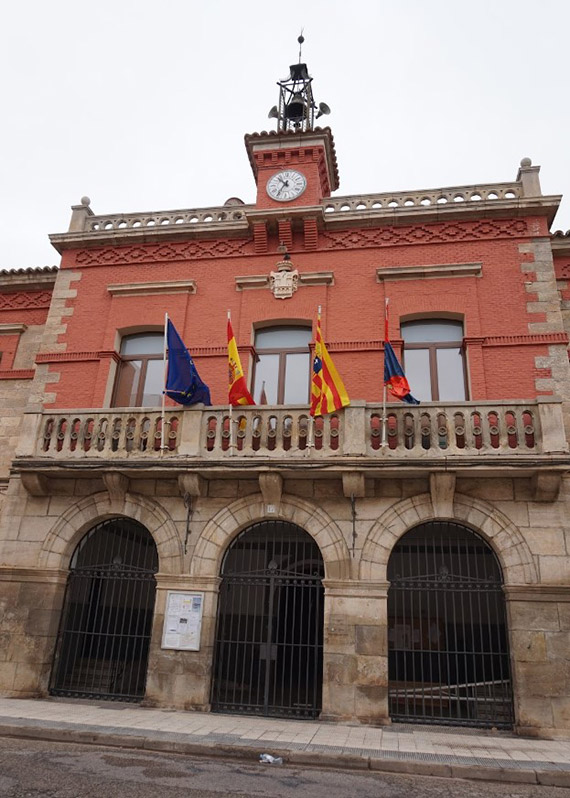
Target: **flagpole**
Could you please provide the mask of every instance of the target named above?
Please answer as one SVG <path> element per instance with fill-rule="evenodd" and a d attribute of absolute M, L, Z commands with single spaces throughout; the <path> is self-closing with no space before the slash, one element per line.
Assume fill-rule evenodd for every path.
<path fill-rule="evenodd" d="M 233 407 L 229 396 L 228 394 L 229 412 L 229 427 L 230 437 L 229 444 L 230 456 L 234 455 L 234 444 L 233 421 Z M 231 323 L 231 312 L 228 308 L 227 315 L 227 320 Z"/>
<path fill-rule="evenodd" d="M 161 441 L 160 454 L 162 457 L 165 447 L 165 405 L 166 393 L 167 371 L 167 335 L 168 313 L 165 312 L 163 348 L 163 385 L 162 398 L 161 421 Z"/>
<path fill-rule="evenodd" d="M 386 411 L 387 395 L 387 388 L 385 378 L 383 381 L 383 398 L 382 421 L 382 430 L 381 447 L 385 447 L 387 444 L 387 415 Z M 385 297 L 384 335 L 384 344 L 385 344 L 389 337 L 388 326 L 388 315 L 389 299 Z M 384 345 L 384 371 L 385 370 L 386 350 Z"/>

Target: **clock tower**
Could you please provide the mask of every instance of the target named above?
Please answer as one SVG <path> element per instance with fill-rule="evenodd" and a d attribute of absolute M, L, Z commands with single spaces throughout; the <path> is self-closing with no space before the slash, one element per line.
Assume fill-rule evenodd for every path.
<path fill-rule="evenodd" d="M 331 128 L 314 126 L 318 117 L 331 113 L 327 104 L 322 102 L 317 106 L 313 98 L 312 83 L 306 64 L 301 63 L 301 47 L 299 51 L 299 63 L 290 66 L 289 78 L 279 83 L 279 103 L 270 110 L 269 117 L 277 120 L 277 130 L 245 135 L 245 143 L 257 185 L 256 208 L 260 211 L 273 211 L 288 218 L 298 216 L 301 208 L 306 212 L 309 208 L 317 206 L 339 186 L 338 170 Z M 304 39 L 299 35 L 298 42 L 302 46 Z"/>

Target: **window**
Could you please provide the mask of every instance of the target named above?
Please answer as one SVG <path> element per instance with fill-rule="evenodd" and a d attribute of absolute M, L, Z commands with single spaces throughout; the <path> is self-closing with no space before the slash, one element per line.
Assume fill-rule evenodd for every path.
<path fill-rule="evenodd" d="M 463 338 L 463 324 L 458 321 L 436 320 L 422 320 L 402 323 L 401 334 L 404 341 L 404 369 L 413 395 L 421 401 L 461 401 L 466 399 L 466 380 L 462 342 Z"/>
<path fill-rule="evenodd" d="M 255 344 L 257 359 L 255 366 L 254 389 L 254 400 L 259 405 L 264 387 L 267 404 L 306 404 L 309 400 L 310 354 L 309 346 L 312 335 L 312 327 L 279 326 L 262 329 L 256 331 Z"/>
<path fill-rule="evenodd" d="M 116 407 L 127 407 L 141 406 L 153 407 L 161 404 L 164 378 L 163 354 L 164 338 L 163 333 L 143 333 L 126 336 L 122 339 L 120 352 L 121 360 L 117 377 L 112 405 Z"/>

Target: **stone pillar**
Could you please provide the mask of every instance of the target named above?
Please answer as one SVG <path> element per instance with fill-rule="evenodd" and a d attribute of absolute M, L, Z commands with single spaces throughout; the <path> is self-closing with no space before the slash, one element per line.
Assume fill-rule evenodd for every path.
<path fill-rule="evenodd" d="M 363 401 L 356 400 L 351 402 L 351 405 L 345 408 L 343 412 L 343 439 L 342 454 L 352 456 L 361 456 L 366 454 L 366 444 L 367 440 L 366 429 L 366 403 Z"/>
<path fill-rule="evenodd" d="M 88 217 L 94 215 L 93 211 L 90 206 L 90 198 L 84 195 L 81 199 L 80 204 L 71 206 L 72 214 L 68 230 L 68 232 L 82 232 L 86 229 Z"/>
<path fill-rule="evenodd" d="M 180 422 L 180 435 L 178 445 L 178 455 L 195 456 L 200 455 L 200 441 L 202 421 L 205 416 L 206 411 L 195 408 L 183 410 L 181 407 L 179 416 Z"/>
<path fill-rule="evenodd" d="M 47 694 L 55 644 L 68 572 L 59 570 L 30 568 L 1 568 L 0 573 L 0 695 L 25 698 L 43 696 Z"/>
<path fill-rule="evenodd" d="M 508 586 L 504 588 L 506 596 L 512 661 L 515 716 L 515 730 L 522 735 L 544 736 L 567 735 L 570 730 L 570 670 L 568 659 L 570 648 L 570 586 L 535 585 L 537 586 Z"/>
<path fill-rule="evenodd" d="M 542 195 L 539 176 L 540 166 L 533 166 L 530 158 L 526 157 L 521 160 L 517 176 L 517 182 L 520 182 L 522 187 L 522 193 L 524 197 L 537 197 Z"/>
<path fill-rule="evenodd" d="M 323 701 L 322 718 L 328 720 L 355 720 L 371 724 L 389 724 L 388 701 L 388 666 L 387 599 L 389 583 L 325 579 L 323 582 L 325 589 L 324 648 L 323 681 Z"/>
<path fill-rule="evenodd" d="M 156 574 L 157 588 L 153 627 L 149 655 L 146 690 L 144 704 L 148 706 L 162 706 L 205 711 L 209 710 L 211 677 L 214 647 L 218 592 L 220 581 L 220 577 L 191 577 L 187 575 L 160 574 Z M 203 614 L 200 641 L 200 649 L 196 651 L 181 651 L 161 648 L 167 595 L 168 590 L 200 592 L 204 594 Z"/>

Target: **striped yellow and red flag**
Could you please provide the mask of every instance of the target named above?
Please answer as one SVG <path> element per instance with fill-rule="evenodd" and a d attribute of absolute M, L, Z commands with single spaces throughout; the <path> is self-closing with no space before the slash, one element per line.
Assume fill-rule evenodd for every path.
<path fill-rule="evenodd" d="M 316 334 L 311 386 L 311 405 L 310 412 L 311 416 L 316 417 L 328 414 L 349 405 L 350 401 L 344 385 L 330 357 L 322 339 L 320 306 L 319 308 Z"/>
<path fill-rule="evenodd" d="M 233 406 L 246 405 L 254 405 L 255 403 L 247 387 L 245 378 L 240 359 L 236 341 L 229 316 L 228 315 L 227 327 L 229 370 L 229 404 Z"/>

